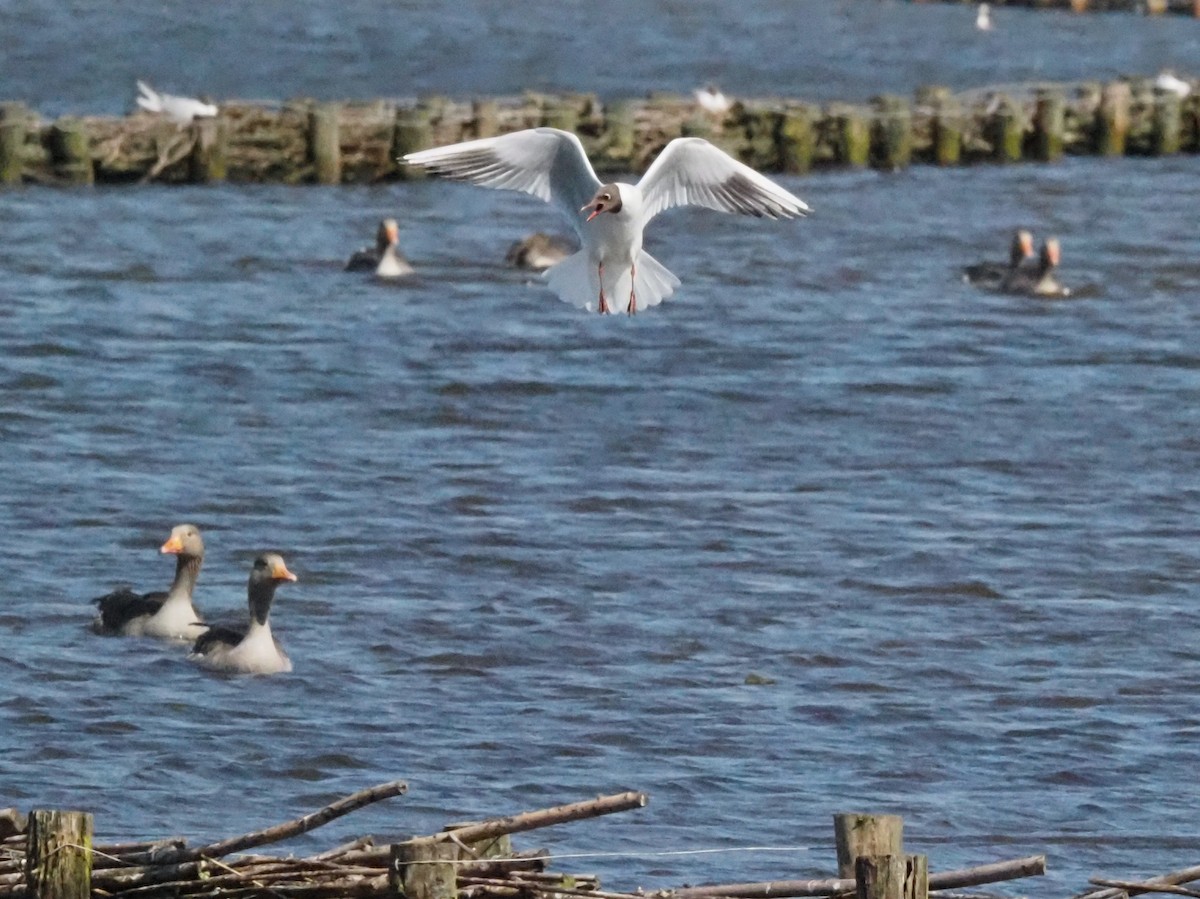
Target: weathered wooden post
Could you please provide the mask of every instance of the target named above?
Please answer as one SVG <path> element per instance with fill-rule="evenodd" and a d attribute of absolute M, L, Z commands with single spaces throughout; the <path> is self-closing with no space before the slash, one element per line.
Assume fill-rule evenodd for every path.
<path fill-rule="evenodd" d="M 777 138 L 777 153 L 781 170 L 790 174 L 802 174 L 811 170 L 816 149 L 816 134 L 814 124 L 816 112 L 811 106 L 805 104 L 787 107 L 779 123 Z"/>
<path fill-rule="evenodd" d="M 499 133 L 498 118 L 498 107 L 495 100 L 474 100 L 472 106 L 473 131 L 476 139 L 486 138 L 495 136 Z"/>
<path fill-rule="evenodd" d="M 1200 18 L 1200 0 L 1193 0 L 1192 9 L 1192 13 L 1194 17 Z"/>
<path fill-rule="evenodd" d="M 908 102 L 902 97 L 891 95 L 876 97 L 872 102 L 874 110 L 871 140 L 871 161 L 874 167 L 889 171 L 901 170 L 910 164 L 912 155 L 912 113 Z"/>
<path fill-rule="evenodd" d="M 928 857 L 924 855 L 908 855 L 906 859 L 906 867 L 903 893 L 905 899 L 928 899 L 929 889 Z"/>
<path fill-rule="evenodd" d="M 56 176 L 64 181 L 83 184 L 91 184 L 94 180 L 94 176 L 87 130 L 82 121 L 73 117 L 62 117 L 55 122 L 49 131 L 48 140 L 49 154 Z"/>
<path fill-rule="evenodd" d="M 992 146 L 992 161 L 1003 163 L 1018 162 L 1022 158 L 1024 134 L 1024 124 L 1022 112 L 1018 104 L 1007 97 L 1001 97 L 985 127 Z"/>
<path fill-rule="evenodd" d="M 1070 0 L 1070 7 L 1073 12 L 1078 13 L 1086 12 L 1088 7 L 1088 0 Z"/>
<path fill-rule="evenodd" d="M 1034 158 L 1040 161 L 1047 162 L 1059 160 L 1063 156 L 1065 112 L 1065 98 L 1060 90 L 1053 88 L 1045 88 L 1037 92 L 1034 120 Z"/>
<path fill-rule="evenodd" d="M 1161 15 L 1168 11 L 1168 0 L 1145 0 L 1145 8 L 1148 15 Z"/>
<path fill-rule="evenodd" d="M 632 162 L 635 150 L 636 118 L 636 105 L 630 100 L 618 100 L 608 105 L 605 114 L 605 139 L 601 157 L 615 166 L 628 167 Z"/>
<path fill-rule="evenodd" d="M 1106 156 L 1117 156 L 1124 155 L 1130 126 L 1132 96 L 1129 85 L 1125 82 L 1118 81 L 1105 84 L 1102 90 L 1096 125 L 1096 153 Z"/>
<path fill-rule="evenodd" d="M 543 107 L 542 122 L 543 126 L 556 128 L 574 133 L 578 130 L 580 111 L 576 98 L 569 96 L 550 98 Z"/>
<path fill-rule="evenodd" d="M 836 103 L 829 106 L 828 114 L 833 121 L 835 133 L 834 145 L 835 159 L 841 164 L 860 168 L 868 165 L 870 160 L 870 122 L 862 109 L 846 104 Z"/>
<path fill-rule="evenodd" d="M 772 170 L 779 168 L 778 147 L 777 136 L 782 118 L 781 113 L 775 109 L 760 108 L 746 111 L 743 118 L 743 124 L 746 140 L 746 154 L 742 157 L 744 162 L 757 169 Z"/>
<path fill-rule="evenodd" d="M 389 885 L 394 893 L 402 894 L 407 899 L 454 899 L 457 895 L 457 881 L 456 862 L 459 857 L 459 847 L 448 840 L 432 840 L 425 838 L 395 844 L 392 848 L 391 866 L 389 872 Z"/>
<path fill-rule="evenodd" d="M 1194 91 L 1181 101 L 1181 149 L 1190 152 L 1200 151 L 1200 92 Z"/>
<path fill-rule="evenodd" d="M 1152 130 L 1151 150 L 1154 155 L 1175 155 L 1181 150 L 1181 126 L 1182 122 L 1181 107 L 1182 99 L 1175 91 L 1155 90 Z"/>
<path fill-rule="evenodd" d="M 22 180 L 24 165 L 24 148 L 28 131 L 28 112 L 21 103 L 2 103 L 0 107 L 0 184 L 19 184 Z"/>
<path fill-rule="evenodd" d="M 429 148 L 433 145 L 432 113 L 424 106 L 398 109 L 394 130 L 392 152 L 397 160 L 409 153 Z M 402 179 L 415 180 L 426 177 L 425 169 L 401 164 L 399 172 Z"/>
<path fill-rule="evenodd" d="M 30 899 L 90 899 L 92 859 L 93 816 L 89 813 L 66 811 L 33 810 L 29 818 L 26 864 L 26 879 Z"/>
<path fill-rule="evenodd" d="M 936 165 L 943 166 L 959 165 L 961 158 L 964 120 L 961 104 L 958 99 L 949 88 L 942 86 L 924 86 L 917 92 L 917 104 L 928 108 L 932 119 L 931 132 L 931 159 Z"/>
<path fill-rule="evenodd" d="M 878 855 L 874 856 L 858 856 L 855 861 L 856 899 L 904 899 L 905 857 L 898 855 Z"/>
<path fill-rule="evenodd" d="M 341 180 L 341 161 L 339 127 L 339 106 L 335 103 L 318 103 L 309 112 L 309 157 L 314 167 L 314 178 L 318 184 L 339 184 Z"/>
<path fill-rule="evenodd" d="M 855 860 L 860 856 L 872 857 L 890 855 L 903 859 L 903 818 L 895 815 L 873 815 L 857 813 L 834 814 L 834 826 L 839 878 L 855 877 Z"/>
<path fill-rule="evenodd" d="M 192 126 L 196 132 L 196 139 L 189 160 L 189 177 L 193 183 L 208 183 L 224 181 L 227 177 L 228 165 L 228 125 L 223 116 L 196 119 Z"/>

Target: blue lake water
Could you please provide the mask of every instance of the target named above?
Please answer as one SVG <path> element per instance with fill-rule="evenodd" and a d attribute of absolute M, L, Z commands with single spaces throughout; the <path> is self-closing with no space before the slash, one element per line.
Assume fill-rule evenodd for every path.
<path fill-rule="evenodd" d="M 406 778 L 411 793 L 294 842 L 301 852 L 369 831 L 390 836 L 632 788 L 652 794 L 647 809 L 519 839 L 566 853 L 619 853 L 561 863 L 624 888 L 831 874 L 833 812 L 876 809 L 905 815 L 908 843 L 941 869 L 1045 851 L 1052 871 L 1011 891 L 1064 897 L 1096 873 L 1149 873 L 1194 863 L 1200 698 L 1197 463 L 1200 459 L 1200 187 L 1196 157 L 963 170 L 825 174 L 781 181 L 815 207 L 803 222 L 761 222 L 684 209 L 654 220 L 647 247 L 684 282 L 675 298 L 637 318 L 585 316 L 501 262 L 512 238 L 556 224 L 552 209 L 528 198 L 431 181 L 374 188 L 17 189 L 0 195 L 0 805 L 89 808 L 102 838 L 227 835 L 289 818 L 375 781 Z M 560 86 L 612 93 L 685 88 L 714 74 L 733 90 L 850 96 L 934 80 L 962 86 L 1033 76 L 1072 78 L 1194 60 L 1198 25 L 1189 21 L 1004 13 L 996 34 L 1005 50 L 919 60 L 913 40 L 973 42 L 966 8 L 885 3 L 554 5 L 518 24 L 476 7 L 258 4 L 197 23 L 203 7 L 167 3 L 73 9 L 30 2 L 5 5 L 5 20 L 45 26 L 0 63 L 0 85 L 40 107 L 103 109 L 138 74 L 223 95 L 359 95 Z M 177 647 L 92 636 L 88 599 L 121 582 L 163 588 L 172 568 L 156 549 L 178 521 L 199 524 L 209 548 L 197 601 L 211 617 L 243 615 L 249 561 L 263 548 L 281 549 L 300 582 L 281 588 L 272 620 L 297 669 L 277 678 L 225 678 L 197 670 Z M 957 280 L 961 264 L 1002 254 L 1014 225 L 1061 237 L 1071 301 L 1044 303 L 975 292 Z M 397 287 L 339 271 L 384 215 L 396 215 L 419 278 Z M 637 65 L 614 65 L 574 29 L 597 23 L 609 13 Z M 100 38 L 73 68 L 51 64 L 89 29 Z M 671 856 L 654 851 L 789 846 L 793 851 Z M 794 55 L 782 52 L 781 22 L 793 23 Z M 1038 37 L 1007 37 L 1006 19 Z"/>

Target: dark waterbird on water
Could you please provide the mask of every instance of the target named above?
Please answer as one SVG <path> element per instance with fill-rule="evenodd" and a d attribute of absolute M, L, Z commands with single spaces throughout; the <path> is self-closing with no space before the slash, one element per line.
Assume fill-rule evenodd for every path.
<path fill-rule="evenodd" d="M 207 629 L 193 605 L 193 592 L 204 557 L 204 546 L 199 530 L 192 524 L 180 524 L 173 528 L 168 539 L 161 547 L 161 553 L 177 555 L 175 578 L 168 590 L 139 594 L 126 586 L 93 600 L 99 608 L 93 627 L 98 633 L 128 636 L 146 636 L 194 640 Z"/>
<path fill-rule="evenodd" d="M 414 269 L 399 251 L 399 229 L 397 220 L 392 218 L 382 220 L 377 231 L 375 246 L 361 248 L 352 255 L 344 267 L 344 271 L 372 271 L 379 278 L 399 278 L 413 273 Z"/>
<path fill-rule="evenodd" d="M 288 570 L 282 557 L 276 553 L 265 553 L 255 559 L 248 582 L 249 623 L 243 627 L 214 626 L 196 640 L 190 658 L 214 669 L 243 673 L 264 674 L 289 672 L 293 669 L 290 659 L 272 633 L 269 621 L 269 614 L 276 589 L 282 581 L 296 582 L 297 577 Z"/>
<path fill-rule="evenodd" d="M 1070 296 L 1071 290 L 1060 283 L 1055 275 L 1061 260 L 1061 247 L 1057 237 L 1046 238 L 1035 266 L 1022 266 L 1007 280 L 1003 287 L 1004 292 L 1039 298 L 1052 299 Z"/>
<path fill-rule="evenodd" d="M 578 250 L 578 244 L 565 236 L 538 231 L 513 243 L 506 254 L 506 262 L 514 267 L 532 271 L 543 271 L 563 260 Z"/>
<path fill-rule="evenodd" d="M 1033 263 L 1035 255 L 1033 234 L 1027 229 L 1019 229 L 1014 232 L 1010 246 L 1010 257 L 1007 263 L 983 261 L 966 267 L 963 271 L 963 280 L 973 285 L 994 290 L 1002 289 L 1006 283 L 1022 266 Z"/>
<path fill-rule="evenodd" d="M 804 215 L 810 208 L 801 200 L 700 137 L 672 139 L 636 185 L 622 182 L 600 183 L 576 134 L 552 128 L 539 128 L 407 154 L 403 161 L 446 177 L 490 187 L 523 191 L 555 204 L 569 217 L 583 247 L 545 272 L 548 285 L 563 301 L 604 313 L 636 310 L 661 303 L 681 283 L 669 270 L 642 249 L 644 228 L 657 213 L 681 205 L 697 205 L 720 211 L 772 218 L 789 218 Z"/>

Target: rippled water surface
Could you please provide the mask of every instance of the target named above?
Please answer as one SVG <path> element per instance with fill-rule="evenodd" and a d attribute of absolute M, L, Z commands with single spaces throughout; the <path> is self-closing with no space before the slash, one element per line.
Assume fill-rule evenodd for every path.
<path fill-rule="evenodd" d="M 908 842 L 939 869 L 1046 851 L 1052 873 L 1017 892 L 1065 897 L 1094 873 L 1147 873 L 1194 863 L 1200 699 L 1196 467 L 1200 456 L 1200 246 L 1196 157 L 782 179 L 816 209 L 804 222 L 758 222 L 685 209 L 655 220 L 648 247 L 684 281 L 673 300 L 637 318 L 584 316 L 500 262 L 511 238 L 555 223 L 551 209 L 528 198 L 432 182 L 377 188 L 20 189 L 0 195 L 0 805 L 87 807 L 103 837 L 222 836 L 279 821 L 381 779 L 407 778 L 410 796 L 340 821 L 294 845 L 302 851 L 371 830 L 387 836 L 631 788 L 650 792 L 648 809 L 530 836 L 522 845 L 628 854 L 562 863 L 624 888 L 831 874 L 830 814 L 863 808 L 905 814 Z M 297 670 L 274 678 L 224 678 L 195 669 L 177 647 L 91 635 L 88 599 L 118 583 L 164 587 L 172 567 L 156 550 L 177 521 L 198 523 L 209 548 L 197 598 L 208 615 L 243 615 L 247 566 L 260 549 L 280 548 L 300 580 L 281 589 L 272 621 Z M 1061 237 L 1073 300 L 1048 303 L 977 293 L 957 281 L 960 264 L 1000 254 L 1016 224 Z M 421 276 L 396 288 L 340 272 L 341 260 L 392 213 Z M 948 23 L 949 10 L 887 3 L 810 4 L 816 20 L 854 22 L 864 47 L 879 49 L 864 21 Z M 1052 29 L 1126 28 L 1133 48 L 1169 40 L 1184 53 L 1193 23 L 1047 16 Z M 307 29 L 323 24 L 333 49 L 351 40 L 340 22 L 302 6 L 258 3 L 253 11 L 318 55 Z M 736 35 L 664 5 L 656 13 L 715 47 Z M 53 19 L 45 47 L 82 27 L 57 7 L 24 3 L 16 14 Z M 654 857 L 650 851 L 745 846 L 811 847 L 793 852 Z M 632 78 L 592 64 L 548 69 L 545 81 Z M 461 19 L 424 6 L 405 12 L 444 40 Z M 380 90 L 348 62 L 334 95 Z M 848 61 L 811 50 L 802 64 L 842 71 Z M 285 49 L 249 64 L 285 68 Z M 650 18 L 646 41 L 670 36 Z M 128 27 L 148 29 L 149 4 Z"/>

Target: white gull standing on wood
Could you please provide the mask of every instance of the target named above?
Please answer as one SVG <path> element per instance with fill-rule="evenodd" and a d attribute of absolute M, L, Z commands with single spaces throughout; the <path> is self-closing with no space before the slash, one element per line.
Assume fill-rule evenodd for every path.
<path fill-rule="evenodd" d="M 157 92 L 146 83 L 138 79 L 137 84 L 139 92 L 137 99 L 138 106 L 149 112 L 161 114 L 169 120 L 180 125 L 189 124 L 196 118 L 217 116 L 219 111 L 216 105 L 205 103 L 197 99 L 177 96 Z"/>
<path fill-rule="evenodd" d="M 407 154 L 403 161 L 452 179 L 529 193 L 558 206 L 568 217 L 580 238 L 582 249 L 550 268 L 545 276 L 550 288 L 565 302 L 606 313 L 652 307 L 671 295 L 680 281 L 642 248 L 644 226 L 659 212 L 681 205 L 698 205 L 719 211 L 774 218 L 803 216 L 810 208 L 801 200 L 700 137 L 672 139 L 636 185 L 622 182 L 600 183 L 577 136 L 555 128 L 538 128 Z"/>

